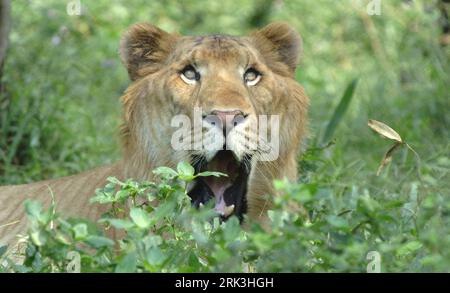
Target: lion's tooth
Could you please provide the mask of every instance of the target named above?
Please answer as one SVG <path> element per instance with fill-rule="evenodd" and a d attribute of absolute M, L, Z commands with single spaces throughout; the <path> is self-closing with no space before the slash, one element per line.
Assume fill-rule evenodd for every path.
<path fill-rule="evenodd" d="M 224 215 L 225 216 L 227 217 L 233 213 L 235 206 L 234 204 L 230 206 L 226 206 L 225 208 Z"/>
<path fill-rule="evenodd" d="M 199 208 L 203 208 L 204 206 L 203 202 L 202 204 L 201 202 L 199 205 Z"/>

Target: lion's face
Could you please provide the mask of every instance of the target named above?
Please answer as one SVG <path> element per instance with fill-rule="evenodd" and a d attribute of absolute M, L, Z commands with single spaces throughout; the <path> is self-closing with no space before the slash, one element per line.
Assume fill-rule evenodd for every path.
<path fill-rule="evenodd" d="M 168 95 L 179 109 L 179 113 L 187 114 L 193 122 L 201 116 L 202 131 L 203 143 L 203 148 L 196 150 L 191 146 L 192 154 L 203 156 L 209 161 L 213 159 L 222 146 L 231 151 L 238 161 L 244 160 L 245 156 L 256 152 L 245 146 L 245 135 L 253 136 L 258 135 L 256 131 L 250 132 L 249 127 L 258 124 L 258 116 L 271 114 L 275 81 L 274 75 L 261 60 L 261 57 L 248 41 L 238 38 L 223 36 L 212 36 L 210 37 L 187 37 L 182 39 L 172 55 L 173 67 L 170 71 L 171 77 L 168 82 Z M 194 111 L 200 112 L 197 118 Z"/>
<path fill-rule="evenodd" d="M 303 130 L 307 101 L 293 77 L 300 49 L 300 39 L 296 32 L 284 24 L 273 24 L 246 37 L 237 37 L 218 35 L 195 37 L 187 37 L 169 34 L 151 25 L 141 24 L 132 27 L 124 37 L 121 46 L 121 54 L 134 84 L 130 87 L 133 97 L 124 97 L 129 125 L 127 131 L 135 130 L 138 143 L 147 147 L 135 149 L 149 153 L 147 158 L 155 168 L 155 150 L 148 150 L 147 146 L 165 148 L 157 155 L 171 157 L 173 161 L 186 160 L 193 164 L 197 172 L 214 171 L 226 173 L 228 177 L 210 177 L 198 179 L 189 185 L 189 193 L 195 206 L 200 206 L 211 199 L 215 199 L 215 209 L 224 219 L 235 213 L 241 218 L 248 208 L 248 189 L 253 176 L 267 176 L 268 182 L 281 176 L 254 171 L 258 168 L 283 168 L 292 152 L 296 153 Z M 289 127 L 296 120 L 300 125 Z M 155 141 L 160 142 L 160 146 L 155 146 Z M 141 115 L 139 119 L 131 116 Z M 166 132 L 161 134 L 161 128 Z"/>

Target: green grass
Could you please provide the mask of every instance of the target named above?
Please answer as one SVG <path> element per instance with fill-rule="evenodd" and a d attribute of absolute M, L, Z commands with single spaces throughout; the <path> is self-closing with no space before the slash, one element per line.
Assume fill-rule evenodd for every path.
<path fill-rule="evenodd" d="M 439 12 L 434 1 L 417 1 L 407 6 L 401 1 L 382 1 L 382 15 L 369 17 L 365 12 L 365 5 L 353 6 L 351 1 L 274 1 L 269 12 L 256 6 L 254 1 L 236 1 L 216 2 L 190 1 L 180 5 L 177 1 L 95 1 L 85 2 L 85 14 L 77 18 L 66 14 L 64 1 L 51 0 L 47 1 L 14 1 L 11 43 L 4 76 L 9 96 L 0 98 L 0 184 L 16 184 L 71 174 L 117 160 L 120 156 L 116 131 L 121 119 L 119 97 L 129 82 L 117 54 L 118 41 L 126 26 L 139 21 L 149 21 L 167 30 L 190 34 L 219 32 L 242 34 L 254 29 L 253 25 L 275 20 L 287 20 L 303 35 L 304 55 L 297 71 L 297 79 L 305 88 L 311 100 L 310 115 L 310 134 L 300 161 L 300 184 L 313 185 L 309 207 L 318 214 L 317 223 L 324 223 L 321 228 L 309 228 L 290 222 L 277 228 L 289 240 L 285 246 L 273 240 L 268 242 L 274 256 L 263 249 L 258 252 L 262 264 L 276 271 L 291 270 L 324 271 L 365 271 L 367 251 L 375 249 L 382 254 L 382 271 L 450 271 L 449 247 L 450 179 L 450 125 L 449 64 L 450 48 L 439 45 Z M 418 178 L 416 157 L 406 148 L 401 148 L 379 177 L 375 174 L 381 159 L 391 142 L 376 135 L 367 127 L 368 118 L 383 121 L 395 129 L 417 152 L 421 159 L 420 174 Z M 373 222 L 355 235 L 345 230 L 368 217 L 360 200 L 375 201 L 380 205 L 372 216 Z M 304 256 L 311 248 L 304 240 L 322 239 L 325 234 L 336 243 L 319 243 L 314 248 L 325 262 L 312 269 L 304 264 L 317 258 Z M 344 111 L 336 111 L 347 87 L 355 78 L 359 82 Z M 234 265 L 227 267 L 211 266 L 210 270 L 237 269 Z M 299 255 L 290 246 L 298 239 Z M 283 259 L 283 255 L 298 259 L 298 263 Z M 332 145 L 324 147 L 328 140 L 334 140 Z M 265 237 L 255 232 L 254 237 Z M 174 247 L 165 248 L 176 252 Z"/>

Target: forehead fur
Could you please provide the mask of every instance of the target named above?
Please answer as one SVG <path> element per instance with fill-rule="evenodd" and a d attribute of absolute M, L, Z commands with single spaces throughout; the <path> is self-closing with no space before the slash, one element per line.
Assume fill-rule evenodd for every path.
<path fill-rule="evenodd" d="M 210 60 L 220 61 L 224 62 L 233 60 L 239 62 L 243 62 L 249 59 L 252 50 L 251 45 L 246 40 L 239 37 L 224 35 L 210 35 L 206 36 L 184 37 L 178 41 L 171 58 L 178 59 L 188 58 L 188 61 L 195 63 Z"/>

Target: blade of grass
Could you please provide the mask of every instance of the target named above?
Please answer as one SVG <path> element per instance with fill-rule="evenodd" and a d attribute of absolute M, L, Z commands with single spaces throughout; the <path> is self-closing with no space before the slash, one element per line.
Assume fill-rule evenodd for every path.
<path fill-rule="evenodd" d="M 334 112 L 332 117 L 327 126 L 324 134 L 322 139 L 322 143 L 326 143 L 330 141 L 337 127 L 341 121 L 345 114 L 347 110 L 351 100 L 353 98 L 358 79 L 354 79 L 348 84 L 340 101 Z"/>

